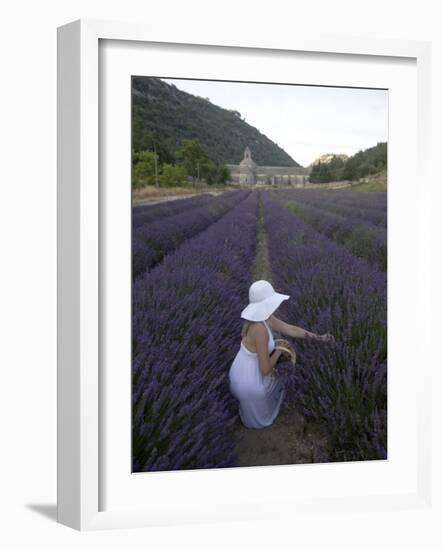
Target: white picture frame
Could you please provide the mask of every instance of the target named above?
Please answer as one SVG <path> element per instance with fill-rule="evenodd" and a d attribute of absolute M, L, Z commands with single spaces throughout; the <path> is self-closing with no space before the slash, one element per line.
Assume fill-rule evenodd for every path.
<path fill-rule="evenodd" d="M 228 48 L 231 55 L 252 50 L 271 53 L 304 52 L 342 56 L 365 56 L 389 59 L 411 59 L 416 65 L 417 101 L 416 161 L 419 175 L 417 233 L 414 251 L 416 255 L 415 302 L 423 322 L 429 323 L 431 280 L 430 258 L 431 252 L 430 217 L 431 189 L 429 170 L 431 99 L 429 90 L 431 45 L 427 42 L 379 40 L 337 36 L 313 38 L 299 35 L 268 40 L 259 36 L 252 44 L 238 36 L 227 40 L 220 36 L 208 38 L 204 34 L 188 36 L 185 31 L 170 38 L 162 29 L 117 22 L 77 21 L 59 28 L 58 33 L 58 504 L 58 522 L 82 530 L 263 517 L 263 500 L 252 501 L 248 511 L 242 514 L 228 499 L 218 504 L 207 494 L 205 502 L 192 502 L 186 509 L 182 506 L 133 508 L 123 504 L 104 511 L 101 500 L 103 436 L 100 416 L 105 410 L 102 405 L 100 339 L 102 320 L 100 312 L 102 265 L 100 211 L 103 206 L 100 185 L 100 93 L 100 42 L 107 41 L 125 42 L 126 48 L 136 44 L 163 43 L 181 47 Z M 296 501 L 281 495 L 284 508 L 276 507 L 273 517 L 302 513 L 337 511 L 413 508 L 429 506 L 431 501 L 430 373 L 433 360 L 427 353 L 427 360 L 421 363 L 420 375 L 416 382 L 416 488 L 405 493 L 400 491 L 382 494 L 319 496 Z M 193 485 L 207 483 L 210 472 L 163 473 L 170 478 L 165 490 L 170 491 L 170 483 L 191 479 Z M 431 331 L 428 325 L 419 344 L 419 351 L 427 350 Z M 225 474 L 238 480 L 242 469 L 233 469 Z M 161 478 L 157 478 L 155 486 L 161 486 Z"/>

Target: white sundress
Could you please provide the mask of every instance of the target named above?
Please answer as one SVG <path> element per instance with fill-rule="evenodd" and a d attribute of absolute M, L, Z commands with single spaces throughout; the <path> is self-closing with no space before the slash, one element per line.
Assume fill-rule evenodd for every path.
<path fill-rule="evenodd" d="M 272 373 L 264 376 L 259 366 L 257 353 L 249 351 L 242 342 L 238 351 L 229 370 L 230 391 L 239 402 L 239 412 L 242 423 L 248 428 L 261 428 L 271 425 L 278 414 L 280 407 L 285 395 L 285 389 L 281 381 Z M 266 322 L 264 322 L 269 334 L 268 349 L 269 354 L 273 351 L 275 344 L 272 333 Z"/>

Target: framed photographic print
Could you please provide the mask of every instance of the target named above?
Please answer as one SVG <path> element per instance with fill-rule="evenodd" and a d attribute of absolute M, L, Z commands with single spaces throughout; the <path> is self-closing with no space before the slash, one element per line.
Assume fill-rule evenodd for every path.
<path fill-rule="evenodd" d="M 200 43 L 183 36 L 166 37 L 136 25 L 81 20 L 59 28 L 59 361 L 59 432 L 58 455 L 59 521 L 80 530 L 264 517 L 265 505 L 271 504 L 270 518 L 330 510 L 386 510 L 429 505 L 430 491 L 429 374 L 431 363 L 424 335 L 414 348 L 401 346 L 410 318 L 423 318 L 430 292 L 428 203 L 432 199 L 426 158 L 429 145 L 429 43 L 335 37 L 308 39 L 300 37 L 248 44 L 237 38 Z"/>

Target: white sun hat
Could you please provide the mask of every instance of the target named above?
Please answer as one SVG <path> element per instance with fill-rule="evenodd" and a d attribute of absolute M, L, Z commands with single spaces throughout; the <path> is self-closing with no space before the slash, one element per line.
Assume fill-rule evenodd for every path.
<path fill-rule="evenodd" d="M 249 303 L 245 309 L 241 313 L 241 318 L 251 321 L 263 321 L 269 318 L 274 311 L 278 308 L 283 301 L 289 299 L 290 296 L 275 292 L 273 287 L 267 280 L 259 280 L 252 284 L 249 289 Z"/>

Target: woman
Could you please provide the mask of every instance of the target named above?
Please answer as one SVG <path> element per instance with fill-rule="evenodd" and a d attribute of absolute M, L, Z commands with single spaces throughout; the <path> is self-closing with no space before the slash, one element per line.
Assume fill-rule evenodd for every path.
<path fill-rule="evenodd" d="M 241 316 L 245 321 L 242 332 L 242 339 L 239 350 L 229 370 L 230 391 L 239 400 L 239 412 L 242 423 L 248 428 L 261 428 L 271 425 L 278 414 L 280 407 L 285 395 L 285 389 L 280 380 L 274 373 L 274 368 L 281 354 L 281 350 L 275 350 L 275 344 L 271 329 L 294 338 L 305 338 L 309 337 L 327 341 L 333 339 L 329 334 L 321 335 L 315 334 L 296 326 L 288 324 L 277 318 L 273 314 L 284 300 L 288 300 L 289 296 L 275 292 L 271 284 L 264 280 L 258 280 L 251 285 L 249 291 L 249 305 L 242 311 Z"/>

